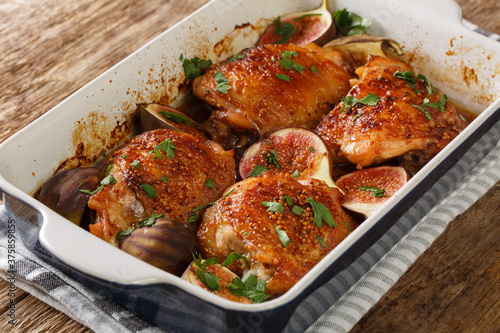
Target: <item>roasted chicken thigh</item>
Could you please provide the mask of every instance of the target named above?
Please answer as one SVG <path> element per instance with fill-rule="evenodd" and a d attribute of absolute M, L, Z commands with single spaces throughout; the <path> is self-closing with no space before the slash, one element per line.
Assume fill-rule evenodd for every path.
<path fill-rule="evenodd" d="M 201 139 L 189 134 L 162 129 L 146 132 L 135 137 L 128 144 L 114 152 L 109 164 L 106 183 L 101 190 L 90 197 L 88 207 L 94 210 L 96 214 L 95 223 L 89 226 L 91 233 L 114 245 L 117 245 L 116 236 L 121 230 L 125 230 L 137 224 L 152 214 L 161 215 L 172 220 L 187 223 L 193 214 L 199 216 L 203 208 L 210 202 L 217 199 L 227 187 L 233 184 L 235 179 L 235 163 L 232 152 L 223 150 L 219 145 L 211 141 Z"/>
<path fill-rule="evenodd" d="M 264 45 L 244 50 L 240 54 L 240 59 L 229 62 L 221 62 L 212 67 L 203 75 L 193 81 L 193 92 L 198 97 L 217 108 L 205 127 L 212 137 L 219 137 L 220 123 L 228 125 L 237 132 L 250 132 L 261 137 L 274 130 L 289 126 L 310 127 L 319 121 L 349 90 L 349 81 L 352 77 L 342 66 L 341 54 L 333 50 L 327 51 L 314 44 L 303 47 L 287 44 L 285 45 Z"/>
<path fill-rule="evenodd" d="M 466 127 L 465 121 L 461 118 L 456 109 L 425 77 L 414 72 L 410 66 L 400 60 L 371 56 L 368 63 L 356 71 L 360 82 L 352 88 L 348 96 L 351 100 L 345 99 L 324 118 L 314 130 L 327 143 L 335 160 L 339 162 L 347 160 L 360 168 L 385 161 L 401 155 L 411 155 L 411 159 L 425 163 L 442 149 Z M 360 101 L 370 95 L 373 104 Z"/>
<path fill-rule="evenodd" d="M 231 252 L 238 252 L 246 258 L 250 266 L 249 270 L 234 263 L 229 268 L 236 272 L 253 274 L 266 281 L 267 293 L 271 295 L 280 295 L 287 291 L 303 276 L 346 237 L 354 228 L 354 224 L 349 215 L 341 209 L 341 194 L 338 189 L 329 187 L 323 182 L 313 179 L 297 180 L 285 174 L 264 174 L 260 176 L 248 178 L 230 187 L 222 198 L 216 201 L 214 205 L 206 210 L 197 232 L 197 248 L 204 258 L 216 257 L 222 263 Z"/>

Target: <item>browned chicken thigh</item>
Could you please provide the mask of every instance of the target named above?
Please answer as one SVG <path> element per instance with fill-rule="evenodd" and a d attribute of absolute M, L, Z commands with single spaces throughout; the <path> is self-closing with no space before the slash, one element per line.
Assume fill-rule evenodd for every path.
<path fill-rule="evenodd" d="M 193 214 L 200 215 L 203 208 L 210 202 L 217 199 L 227 187 L 235 182 L 235 163 L 232 151 L 225 151 L 217 144 L 211 141 L 201 139 L 189 134 L 162 129 L 142 133 L 134 138 L 122 148 L 115 151 L 109 164 L 110 168 L 106 176 L 109 183 L 89 198 L 88 207 L 96 211 L 96 222 L 89 226 L 91 233 L 114 245 L 117 245 L 116 237 L 118 232 L 125 230 L 137 224 L 152 214 L 159 215 L 163 214 L 165 218 L 187 223 Z"/>
<path fill-rule="evenodd" d="M 207 128 L 212 137 L 217 137 L 221 127 L 216 124 L 224 123 L 237 132 L 250 132 L 261 137 L 274 130 L 289 126 L 311 127 L 338 102 L 349 91 L 349 80 L 353 77 L 342 68 L 341 54 L 333 50 L 327 51 L 314 44 L 303 47 L 287 44 L 285 45 L 264 45 L 242 51 L 239 59 L 229 62 L 221 62 L 193 81 L 193 91 L 196 96 L 216 107 L 209 122 L 214 129 Z"/>
<path fill-rule="evenodd" d="M 417 75 L 410 66 L 399 60 L 372 56 L 366 65 L 357 69 L 360 82 L 351 89 L 348 98 L 355 97 L 352 101 L 344 100 L 320 122 L 315 131 L 327 143 L 336 162 L 348 160 L 359 168 L 382 162 L 401 155 L 411 155 L 411 159 L 425 163 L 442 149 L 466 127 L 466 123 L 457 112 L 456 108 L 422 75 Z M 365 104 L 360 101 L 369 96 Z"/>
<path fill-rule="evenodd" d="M 266 282 L 268 295 L 280 295 L 288 290 L 350 233 L 355 226 L 349 215 L 341 209 L 341 194 L 338 189 L 329 187 L 323 182 L 313 179 L 297 180 L 290 176 L 265 174 L 258 177 L 252 177 L 237 183 L 227 190 L 227 194 L 206 210 L 197 232 L 197 246 L 204 258 L 216 257 L 222 263 L 231 252 L 238 252 L 246 258 L 250 266 L 249 270 L 234 263 L 229 268 L 236 272 L 255 275 Z"/>

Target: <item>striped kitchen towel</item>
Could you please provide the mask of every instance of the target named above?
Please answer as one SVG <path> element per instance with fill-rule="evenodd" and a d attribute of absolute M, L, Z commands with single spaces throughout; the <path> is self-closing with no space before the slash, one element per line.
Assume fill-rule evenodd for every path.
<path fill-rule="evenodd" d="M 429 191 L 408 210 L 384 236 L 352 264 L 307 298 L 297 309 L 284 332 L 348 332 L 357 322 L 395 283 L 445 229 L 450 221 L 466 210 L 500 180 L 500 123 L 497 123 L 480 139 L 468 151 Z M 43 261 L 23 246 L 20 241 L 16 243 L 16 261 L 9 261 L 8 225 L 11 219 L 5 206 L 0 206 L 0 277 L 14 284 L 16 288 L 21 288 L 96 332 L 165 332 L 152 323 L 140 317 L 101 294 L 96 293 L 86 286 L 70 278 L 58 269 Z M 26 221 L 22 227 L 26 238 L 37 239 L 38 229 Z M 500 41 L 500 36 L 486 32 L 465 21 L 467 27 Z"/>

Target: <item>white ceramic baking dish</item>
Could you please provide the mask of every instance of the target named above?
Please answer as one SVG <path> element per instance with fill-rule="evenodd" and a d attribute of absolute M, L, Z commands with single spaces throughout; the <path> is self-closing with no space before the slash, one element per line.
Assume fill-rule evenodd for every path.
<path fill-rule="evenodd" d="M 42 257 L 92 287 L 102 291 L 130 309 L 173 331 L 221 331 L 254 328 L 276 332 L 284 326 L 300 301 L 355 259 L 391 226 L 404 211 L 450 167 L 482 133 L 486 132 L 500 117 L 500 44 L 470 31 L 462 25 L 460 8 L 451 0 L 426 0 L 414 1 L 392 0 L 331 0 L 330 9 L 346 8 L 372 20 L 371 34 L 389 37 L 400 42 L 416 70 L 424 74 L 454 101 L 479 115 L 459 136 L 404 186 L 399 193 L 359 227 L 286 294 L 272 301 L 251 305 L 234 303 L 218 297 L 120 251 L 61 217 L 31 197 L 62 163 L 75 167 L 75 154 L 92 161 L 128 134 L 127 128 L 136 102 L 151 102 L 168 95 L 168 102 L 175 102 L 183 92 L 183 71 L 179 57 L 181 53 L 187 58 L 198 56 L 218 61 L 252 45 L 269 20 L 284 14 L 318 7 L 319 0 L 221 0 L 211 2 L 131 55 L 4 142 L 0 147 L 0 185 L 4 201 L 14 213 L 28 218 L 40 226 L 39 241 L 44 249 L 38 247 L 38 240 L 26 239 L 27 245 Z M 31 212 L 31 217 L 25 214 L 26 208 Z"/>

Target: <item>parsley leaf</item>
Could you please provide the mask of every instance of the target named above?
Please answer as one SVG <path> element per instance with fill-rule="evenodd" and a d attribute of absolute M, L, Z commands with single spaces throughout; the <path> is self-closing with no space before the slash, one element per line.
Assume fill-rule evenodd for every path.
<path fill-rule="evenodd" d="M 212 179 L 207 179 L 205 185 L 206 186 L 213 189 L 215 188 L 214 185 L 214 180 Z"/>
<path fill-rule="evenodd" d="M 144 191 L 145 191 L 148 196 L 152 198 L 156 198 L 156 190 L 152 185 L 148 184 L 142 184 L 141 186 Z"/>
<path fill-rule="evenodd" d="M 302 207 L 298 206 L 295 205 L 294 207 L 293 205 L 292 212 L 299 216 L 301 215 L 304 209 Z"/>
<path fill-rule="evenodd" d="M 112 174 L 111 174 L 107 176 L 101 180 L 100 184 L 103 185 L 115 184 L 116 183 L 116 179 L 114 178 Z"/>
<path fill-rule="evenodd" d="M 196 124 L 183 114 L 174 112 L 162 111 L 157 112 L 164 117 L 169 120 L 171 120 L 177 123 L 185 123 L 192 126 L 195 126 Z"/>
<path fill-rule="evenodd" d="M 347 96 L 342 98 L 343 105 L 339 113 L 341 113 L 349 106 L 353 106 L 357 104 L 358 103 L 366 105 L 373 106 L 377 105 L 379 98 L 376 94 L 372 93 L 370 93 L 370 94 L 359 100 L 356 97 L 352 96 Z"/>
<path fill-rule="evenodd" d="M 290 23 L 283 23 L 281 22 L 281 18 L 280 16 L 272 22 L 275 27 L 274 32 L 274 34 L 282 36 L 276 43 L 279 44 L 283 44 L 287 42 L 294 33 L 296 29 L 294 25 Z"/>
<path fill-rule="evenodd" d="M 81 189 L 77 190 L 80 192 L 91 195 L 95 194 L 101 191 L 104 187 L 102 184 L 101 186 L 100 186 L 93 191 L 92 191 Z"/>
<path fill-rule="evenodd" d="M 326 244 L 322 237 L 318 234 L 317 235 L 317 239 L 321 245 L 325 248 L 327 248 Z"/>
<path fill-rule="evenodd" d="M 361 186 L 363 187 L 357 187 L 361 190 L 365 191 L 370 192 L 371 195 L 376 198 L 379 197 L 387 196 L 386 191 L 382 189 L 375 187 Z"/>
<path fill-rule="evenodd" d="M 294 70 L 301 74 L 304 69 L 305 69 L 305 67 L 296 63 L 292 60 L 289 58 L 292 56 L 296 57 L 298 56 L 298 52 L 296 51 L 292 51 L 286 50 L 282 52 L 282 60 L 279 61 L 279 65 L 283 67 L 284 69 L 289 70 Z"/>
<path fill-rule="evenodd" d="M 195 264 L 197 267 L 196 272 L 198 277 L 209 290 L 213 291 L 220 290 L 219 277 L 212 273 L 207 271 L 207 266 L 211 265 L 218 264 L 218 260 L 215 258 L 209 258 L 205 260 L 202 259 L 200 253 L 199 257 L 193 256 Z"/>
<path fill-rule="evenodd" d="M 312 13 L 308 14 L 305 14 L 299 17 L 293 19 L 297 21 L 298 20 L 300 20 L 306 17 L 315 16 L 320 16 L 323 14 L 319 13 Z"/>
<path fill-rule="evenodd" d="M 347 221 L 344 221 L 344 222 L 348 228 L 348 229 L 351 233 L 352 229 L 350 225 Z"/>
<path fill-rule="evenodd" d="M 291 239 L 290 239 L 285 231 L 280 229 L 279 228 L 277 224 L 275 224 L 275 229 L 278 235 L 278 238 L 285 248 L 291 243 Z"/>
<path fill-rule="evenodd" d="M 283 197 L 285 200 L 288 206 L 291 206 L 293 204 L 292 197 L 291 197 L 288 195 L 284 195 Z"/>
<path fill-rule="evenodd" d="M 275 149 L 272 151 L 266 149 L 266 152 L 268 153 L 263 153 L 260 155 L 264 156 L 265 160 L 268 164 L 276 166 L 279 169 L 283 168 L 282 167 L 279 162 L 277 153 Z"/>
<path fill-rule="evenodd" d="M 235 277 L 229 285 L 228 283 L 228 288 L 234 295 L 247 297 L 253 303 L 261 303 L 271 296 L 265 293 L 266 289 L 265 280 L 259 280 L 255 274 L 248 273 L 241 279 Z"/>
<path fill-rule="evenodd" d="M 176 147 L 172 140 L 168 139 L 166 139 L 166 140 L 162 142 L 155 147 L 153 151 L 150 152 L 150 154 L 154 153 L 155 155 L 154 160 L 158 159 L 156 158 L 161 158 L 163 161 L 163 156 L 160 152 L 160 151 L 164 151 L 166 153 L 166 157 L 169 159 L 174 157 L 175 156 L 174 151 Z"/>
<path fill-rule="evenodd" d="M 129 235 L 136 229 L 147 226 L 153 226 L 158 218 L 160 218 L 164 216 L 163 214 L 157 215 L 153 213 L 151 215 L 138 224 L 128 229 L 118 232 L 116 239 L 117 241 L 121 236 L 125 236 Z"/>
<path fill-rule="evenodd" d="M 299 176 L 299 172 L 300 171 L 296 170 L 291 174 L 293 178 L 298 178 Z"/>
<path fill-rule="evenodd" d="M 445 106 L 446 100 L 449 98 L 444 93 L 443 95 L 439 101 L 438 103 L 430 103 L 428 98 L 425 98 L 423 102 L 422 107 L 429 107 L 436 108 L 441 112 L 445 112 Z"/>
<path fill-rule="evenodd" d="M 368 19 L 362 18 L 358 15 L 354 13 L 348 11 L 344 8 L 336 11 L 333 16 L 337 30 L 337 36 L 342 36 L 361 35 L 366 34 L 366 30 L 368 29 L 371 24 Z"/>
<path fill-rule="evenodd" d="M 134 160 L 134 161 L 130 163 L 130 165 L 137 168 L 138 170 L 140 166 L 140 161 L 138 160 Z"/>
<path fill-rule="evenodd" d="M 269 170 L 269 168 L 262 166 L 258 164 L 257 164 L 253 170 L 247 175 L 247 178 L 253 177 L 257 177 L 259 175 L 263 172 Z"/>
<path fill-rule="evenodd" d="M 418 109 L 423 112 L 428 120 L 433 120 L 433 119 L 431 115 L 424 107 L 416 105 L 417 104 L 410 104 L 414 107 Z"/>
<path fill-rule="evenodd" d="M 236 60 L 242 59 L 246 56 L 245 55 L 235 54 L 228 60 L 227 59 L 227 63 L 230 63 Z"/>
<path fill-rule="evenodd" d="M 318 227 L 321 228 L 322 225 L 322 221 L 324 221 L 331 227 L 337 227 L 337 225 L 336 225 L 332 214 L 327 207 L 320 203 L 315 201 L 312 197 L 309 197 L 305 202 L 310 203 L 313 209 L 314 215 L 314 219 L 313 223 Z"/>
<path fill-rule="evenodd" d="M 319 72 L 316 66 L 311 66 L 310 68 L 313 73 L 319 73 Z"/>
<path fill-rule="evenodd" d="M 276 77 L 281 80 L 288 81 L 286 82 L 290 82 L 290 77 L 288 75 L 284 74 L 276 73 Z"/>
<path fill-rule="evenodd" d="M 168 183 L 169 179 L 166 175 L 163 175 L 161 179 L 162 182 L 164 183 Z"/>
<path fill-rule="evenodd" d="M 231 86 L 228 81 L 224 76 L 220 70 L 219 70 L 214 74 L 213 78 L 214 77 L 217 84 L 216 89 L 216 91 L 220 93 L 227 94 L 229 89 L 231 89 Z"/>
<path fill-rule="evenodd" d="M 282 213 L 284 208 L 283 204 L 279 202 L 271 202 L 265 201 L 260 203 L 265 207 L 269 207 L 268 208 L 266 211 Z"/>
<path fill-rule="evenodd" d="M 197 57 L 190 59 L 186 59 L 181 55 L 180 61 L 184 61 L 182 65 L 185 73 L 186 80 L 192 80 L 201 75 L 204 68 L 208 68 L 212 65 L 212 61 L 210 60 L 204 60 Z"/>
<path fill-rule="evenodd" d="M 231 254 L 227 256 L 225 261 L 222 264 L 222 266 L 228 266 L 230 265 L 237 260 L 241 259 L 242 260 L 243 260 L 247 267 L 248 268 L 250 269 L 250 266 L 248 262 L 246 257 L 245 257 L 239 253 L 235 252 L 232 252 Z"/>

